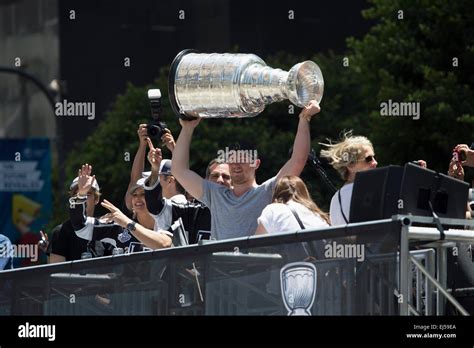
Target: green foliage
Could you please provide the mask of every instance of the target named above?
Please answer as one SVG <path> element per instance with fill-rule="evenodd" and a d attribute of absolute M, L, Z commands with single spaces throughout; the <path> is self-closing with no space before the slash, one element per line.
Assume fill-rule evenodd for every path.
<path fill-rule="evenodd" d="M 446 172 L 453 145 L 461 142 L 468 143 L 472 140 L 474 117 L 474 102 L 472 64 L 474 60 L 474 35 L 472 27 L 474 20 L 474 2 L 467 0 L 452 1 L 438 0 L 395 0 L 390 2 L 371 0 L 373 6 L 364 12 L 364 17 L 377 22 L 362 39 L 348 38 L 348 53 L 339 55 L 332 52 L 301 57 L 282 52 L 263 58 L 269 66 L 286 70 L 298 62 L 308 59 L 314 60 L 320 66 L 325 78 L 325 93 L 321 105 L 322 111 L 311 124 L 313 146 L 319 154 L 320 144 L 328 138 L 337 139 L 343 129 L 353 129 L 355 134 L 365 135 L 373 141 L 380 165 L 400 164 L 417 159 L 427 159 L 429 168 Z M 67 161 L 67 178 L 73 178 L 82 163 L 91 163 L 106 198 L 117 204 L 121 203 L 127 186 L 133 158 L 138 145 L 137 128 L 139 123 L 149 121 L 149 104 L 146 91 L 152 87 L 162 89 L 163 117 L 176 139 L 181 128 L 170 108 L 167 92 L 168 71 L 164 68 L 152 86 L 136 87 L 129 84 L 124 94 L 118 97 L 105 119 L 77 150 L 70 154 Z M 259 183 L 274 175 L 285 162 L 296 131 L 299 110 L 295 107 L 294 114 L 289 114 L 289 103 L 282 102 L 270 105 L 257 118 L 224 120 L 220 119 L 204 119 L 196 130 L 191 147 L 190 166 L 203 176 L 208 162 L 217 155 L 217 151 L 237 140 L 246 139 L 254 142 L 263 158 L 257 177 Z M 421 102 L 421 117 L 418 121 L 408 117 L 380 117 L 380 103 L 389 100 L 401 102 L 407 101 Z M 308 165 L 302 176 L 319 205 L 327 209 L 331 195 Z M 341 183 L 335 171 L 328 168 L 329 176 L 334 182 Z M 458 57 L 459 67 L 453 67 L 453 57 Z M 125 152 L 130 152 L 130 162 L 124 161 Z M 343 57 L 348 57 L 349 67 L 343 64 Z M 404 19 L 398 19 L 400 9 Z M 165 158 L 171 155 L 165 151 Z"/>
<path fill-rule="evenodd" d="M 474 117 L 474 102 L 472 65 L 474 43 L 472 28 L 474 17 L 474 3 L 470 1 L 417 1 L 399 0 L 388 2 L 377 0 L 372 0 L 373 7 L 364 12 L 365 18 L 379 21 L 362 40 L 349 39 L 351 69 L 355 78 L 363 90 L 363 100 L 359 100 L 371 121 L 365 133 L 373 142 L 381 165 L 398 164 L 417 159 L 426 159 L 430 168 L 443 172 L 447 170 L 452 148 L 458 143 L 468 143 L 472 140 Z M 421 116 L 419 120 L 413 120 L 409 117 L 380 117 L 380 103 L 389 100 L 403 102 L 420 102 Z M 458 60 L 459 66 L 453 66 L 455 56 Z M 399 19 L 400 11 L 403 11 L 403 19 Z"/>

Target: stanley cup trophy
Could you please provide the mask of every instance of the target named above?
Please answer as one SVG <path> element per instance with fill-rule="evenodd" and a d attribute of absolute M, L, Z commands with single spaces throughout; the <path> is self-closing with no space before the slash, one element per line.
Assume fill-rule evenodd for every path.
<path fill-rule="evenodd" d="M 281 290 L 283 301 L 289 316 L 310 316 L 316 293 L 317 277 L 316 267 L 313 264 L 305 262 L 296 262 L 285 265 L 280 272 Z"/>
<path fill-rule="evenodd" d="M 197 53 L 192 50 L 184 50 L 177 55 L 172 63 L 169 78 L 169 95 L 171 104 L 175 113 L 184 119 L 192 119 L 196 117 L 212 118 L 253 117 L 262 112 L 267 104 L 288 99 L 294 104 L 300 107 L 305 107 L 311 100 L 322 101 L 324 82 L 321 71 L 316 63 L 309 61 L 305 61 L 292 67 L 289 72 L 268 67 L 262 59 L 252 54 L 239 54 Z"/>

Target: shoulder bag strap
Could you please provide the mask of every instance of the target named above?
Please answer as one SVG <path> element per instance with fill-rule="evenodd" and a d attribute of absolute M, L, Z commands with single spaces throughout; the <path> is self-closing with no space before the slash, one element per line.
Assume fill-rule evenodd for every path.
<path fill-rule="evenodd" d="M 340 211 L 346 224 L 350 223 L 349 222 L 345 215 L 343 211 L 341 199 L 341 188 L 338 192 L 338 198 L 340 206 Z"/>

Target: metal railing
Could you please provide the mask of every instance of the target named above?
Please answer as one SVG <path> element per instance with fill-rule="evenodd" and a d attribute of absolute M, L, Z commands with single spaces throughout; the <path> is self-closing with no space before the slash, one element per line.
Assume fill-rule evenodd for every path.
<path fill-rule="evenodd" d="M 38 266 L 0 272 L 0 315 L 252 315 L 288 315 L 280 272 L 290 263 L 301 262 L 316 269 L 317 285 L 314 290 L 314 302 L 309 310 L 312 315 L 444 315 L 447 300 L 462 314 L 468 314 L 447 289 L 446 247 L 453 241 L 474 241 L 474 231 L 446 229 L 443 236 L 434 228 L 432 219 L 408 216 L 395 216 L 391 219 L 321 229 L 235 239 L 177 248 Z M 310 255 L 303 255 L 308 250 L 302 247 L 303 243 L 313 249 L 321 242 L 358 243 L 366 247 L 365 260 L 359 260 L 353 257 L 337 258 L 327 257 L 316 259 Z M 444 226 L 474 226 L 474 222 L 463 220 L 441 220 Z M 425 243 L 422 250 L 409 250 L 412 241 Z M 425 227 L 412 226 L 415 222 Z"/>
<path fill-rule="evenodd" d="M 392 218 L 401 221 L 400 256 L 401 254 L 400 267 L 400 295 L 405 299 L 409 298 L 410 286 L 409 281 L 410 263 L 414 264 L 416 273 L 420 272 L 425 276 L 425 281 L 432 285 L 428 289 L 435 288 L 436 306 L 436 314 L 430 308 L 432 302 L 426 303 L 428 312 L 437 315 L 445 315 L 447 301 L 453 306 L 463 315 L 469 315 L 468 311 L 450 294 L 447 285 L 447 248 L 454 246 L 453 242 L 474 242 L 474 221 L 470 220 L 440 218 L 439 223 L 434 219 L 429 217 L 409 216 L 403 216 L 399 215 Z M 414 241 L 421 242 L 426 242 L 426 246 L 434 247 L 436 251 L 436 268 L 435 277 L 432 271 L 432 266 L 429 270 L 421 264 L 417 259 L 409 255 L 410 242 Z M 400 315 L 420 314 L 420 307 L 416 306 L 416 312 L 410 302 L 405 300 L 400 303 Z M 425 226 L 413 226 L 412 224 L 422 224 Z M 461 225 L 466 229 L 458 229 Z M 442 226 L 440 232 L 438 225 Z M 427 295 L 431 296 L 431 290 Z M 426 227 L 431 225 L 437 227 Z"/>

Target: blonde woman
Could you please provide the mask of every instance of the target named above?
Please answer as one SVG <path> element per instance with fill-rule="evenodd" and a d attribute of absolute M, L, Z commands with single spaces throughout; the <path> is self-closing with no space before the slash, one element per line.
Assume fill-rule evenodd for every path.
<path fill-rule="evenodd" d="M 302 229 L 311 229 L 320 227 L 323 228 L 329 226 L 329 216 L 321 210 L 311 198 L 306 186 L 302 180 L 296 176 L 283 176 L 277 183 L 273 194 L 272 203 L 265 207 L 257 221 L 259 223 L 255 234 L 260 234 L 296 231 Z"/>
<path fill-rule="evenodd" d="M 349 223 L 350 204 L 352 196 L 353 184 L 356 173 L 372 169 L 377 167 L 373 146 L 369 139 L 363 136 L 353 136 L 351 131 L 343 133 L 342 138 L 338 143 L 320 144 L 328 148 L 321 151 L 321 157 L 328 159 L 329 163 L 338 171 L 344 181 L 344 186 L 334 194 L 331 200 L 330 209 L 330 219 L 331 225 L 340 225 Z"/>

